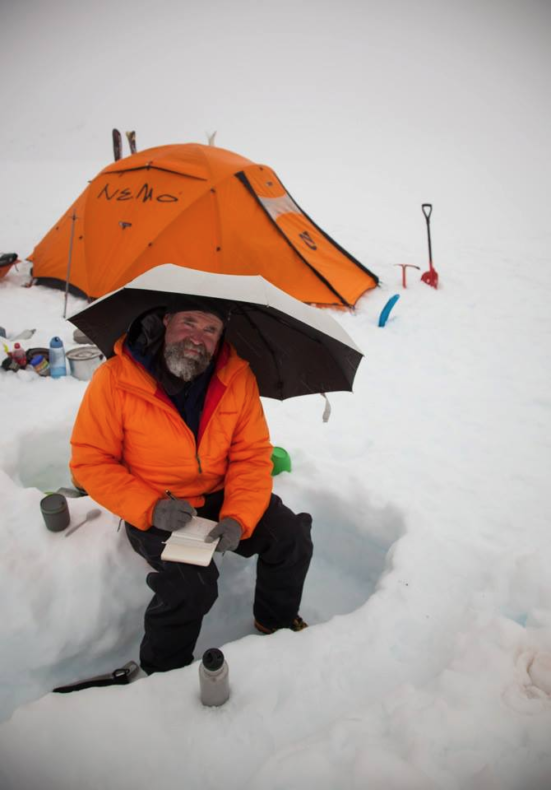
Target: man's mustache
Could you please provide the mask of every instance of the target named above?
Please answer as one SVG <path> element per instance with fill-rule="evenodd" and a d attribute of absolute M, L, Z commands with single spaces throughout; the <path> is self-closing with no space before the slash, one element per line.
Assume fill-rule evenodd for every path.
<path fill-rule="evenodd" d="M 208 352 L 205 346 L 201 343 L 194 343 L 188 339 L 184 339 L 186 340 L 177 341 L 168 345 L 174 348 L 185 352 L 186 351 L 191 350 L 197 352 L 202 356 L 209 356 Z"/>

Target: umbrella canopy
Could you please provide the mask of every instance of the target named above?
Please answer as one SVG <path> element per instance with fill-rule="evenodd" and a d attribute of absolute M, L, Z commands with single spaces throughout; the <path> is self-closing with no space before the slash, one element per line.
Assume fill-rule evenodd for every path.
<path fill-rule="evenodd" d="M 248 361 L 257 379 L 261 395 L 282 400 L 294 396 L 335 391 L 351 391 L 354 377 L 363 354 L 337 321 L 324 311 L 303 304 L 258 276 L 219 275 L 187 269 L 171 264 L 163 264 L 141 275 L 122 288 L 103 297 L 68 319 L 83 332 L 109 357 L 113 355 L 115 341 L 126 332 L 133 321 L 145 312 L 157 308 L 173 309 L 176 294 L 194 297 L 230 313 L 225 336 L 240 356 Z"/>
<path fill-rule="evenodd" d="M 168 260 L 183 267 L 225 274 L 260 275 L 303 302 L 343 307 L 353 305 L 363 293 L 377 285 L 379 279 L 321 230 L 296 204 L 272 169 L 221 148 L 190 143 L 147 149 L 105 167 L 36 247 L 31 257 L 34 276 L 39 283 L 61 285 L 68 276 L 72 289 L 94 299 L 114 291 L 150 269 Z M 329 172 L 327 190 L 332 190 Z"/>

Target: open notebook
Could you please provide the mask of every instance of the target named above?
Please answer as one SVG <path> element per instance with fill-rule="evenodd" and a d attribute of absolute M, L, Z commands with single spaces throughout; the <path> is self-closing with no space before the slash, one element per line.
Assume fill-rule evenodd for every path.
<path fill-rule="evenodd" d="M 207 544 L 205 538 L 218 522 L 195 516 L 186 526 L 171 534 L 170 538 L 166 542 L 161 556 L 162 560 L 205 566 L 209 565 L 219 541 L 219 539 Z"/>

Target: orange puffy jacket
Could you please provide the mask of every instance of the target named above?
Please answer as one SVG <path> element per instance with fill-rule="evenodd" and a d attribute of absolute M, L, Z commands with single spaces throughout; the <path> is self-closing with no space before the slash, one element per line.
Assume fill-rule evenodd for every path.
<path fill-rule="evenodd" d="M 71 469 L 75 479 L 97 502 L 140 529 L 147 530 L 152 524 L 153 509 L 160 498 L 166 498 L 166 490 L 198 507 L 204 503 L 204 495 L 224 488 L 225 493 L 220 518 L 229 517 L 236 519 L 243 527 L 243 538 L 249 538 L 268 505 L 272 488 L 272 448 L 255 377 L 247 364 L 227 342 L 222 347 L 206 395 L 197 441 L 175 407 L 154 378 L 125 351 L 123 337 L 116 344 L 115 355 L 97 370 L 86 391 L 73 429 Z"/>

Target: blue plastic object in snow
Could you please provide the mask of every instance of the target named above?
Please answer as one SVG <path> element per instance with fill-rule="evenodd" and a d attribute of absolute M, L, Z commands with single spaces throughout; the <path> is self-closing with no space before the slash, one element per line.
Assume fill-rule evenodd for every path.
<path fill-rule="evenodd" d="M 400 297 L 399 294 L 396 294 L 388 300 L 388 301 L 381 312 L 379 319 L 378 326 L 380 327 L 384 327 L 386 323 L 391 311 L 396 303 Z"/>
<path fill-rule="evenodd" d="M 64 346 L 62 340 L 56 336 L 50 342 L 49 356 L 50 372 L 52 378 L 58 378 L 66 375 L 66 360 Z"/>

